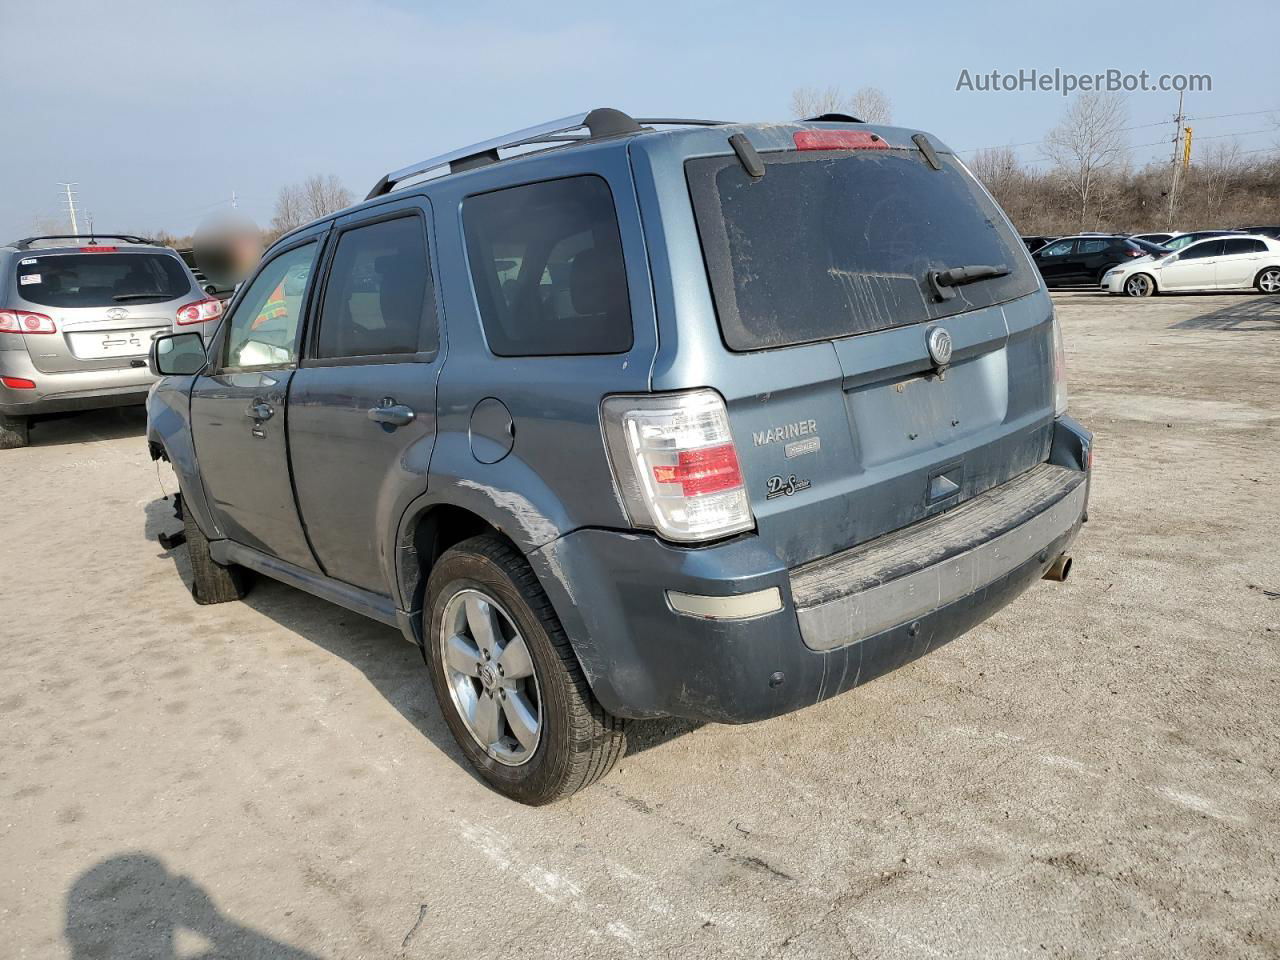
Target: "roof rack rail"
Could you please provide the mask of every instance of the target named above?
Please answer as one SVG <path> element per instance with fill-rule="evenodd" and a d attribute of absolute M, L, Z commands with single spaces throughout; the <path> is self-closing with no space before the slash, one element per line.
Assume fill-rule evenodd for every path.
<path fill-rule="evenodd" d="M 633 118 L 625 113 L 611 108 L 598 108 L 589 112 L 571 115 L 448 152 L 384 175 L 367 194 L 366 200 L 387 194 L 399 183 L 447 166 L 452 174 L 502 160 L 497 151 L 544 143 L 568 143 L 601 139 L 644 131 L 647 125 L 722 125 L 725 121 L 666 118 Z"/>
<path fill-rule="evenodd" d="M 96 245 L 99 238 L 123 240 L 129 243 L 151 245 L 157 245 L 157 241 L 133 235 L 98 233 L 91 234 L 79 234 L 45 235 L 28 237 L 9 244 L 20 250 L 29 249 L 34 242 L 45 240 L 56 240 L 69 239 L 73 240 L 88 239 L 90 245 Z"/>

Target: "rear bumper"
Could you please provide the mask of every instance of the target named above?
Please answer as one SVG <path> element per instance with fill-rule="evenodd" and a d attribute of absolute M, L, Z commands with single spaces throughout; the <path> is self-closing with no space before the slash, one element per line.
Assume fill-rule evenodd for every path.
<path fill-rule="evenodd" d="M 952 511 L 824 560 L 788 571 L 757 537 L 747 536 L 700 549 L 675 547 L 649 536 L 602 530 L 579 530 L 534 551 L 530 557 L 557 610 L 598 699 L 612 713 L 628 717 L 679 716 L 701 721 L 748 723 L 803 708 L 890 671 L 954 639 L 1002 608 L 1040 577 L 1070 545 L 1086 515 L 1090 435 L 1068 418 L 1057 422 L 1050 462 Z M 671 592 L 725 600 L 756 613 L 744 619 L 712 619 L 676 612 Z"/>
<path fill-rule="evenodd" d="M 35 388 L 12 388 L 0 383 L 0 413 L 10 416 L 24 416 L 145 403 L 148 389 L 155 380 L 146 368 L 128 367 L 53 373 L 43 373 L 36 369 L 25 350 L 0 350 L 0 376 L 21 378 L 35 383 Z"/>

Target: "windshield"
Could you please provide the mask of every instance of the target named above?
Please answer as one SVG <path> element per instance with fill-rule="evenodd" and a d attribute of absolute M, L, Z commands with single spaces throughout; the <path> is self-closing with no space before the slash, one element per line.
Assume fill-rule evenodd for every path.
<path fill-rule="evenodd" d="M 113 306 L 122 304 L 156 302 L 177 299 L 192 292 L 191 282 L 180 261 L 175 257 L 160 253 L 140 252 L 52 254 L 23 257 L 18 264 L 18 291 L 23 300 L 40 305 L 71 308 Z"/>
<path fill-rule="evenodd" d="M 933 170 L 917 150 L 765 152 L 765 176 L 753 181 L 734 156 L 694 159 L 685 165 L 723 337 L 732 350 L 754 350 L 859 334 L 956 314 L 1030 294 L 1040 285 L 1022 242 L 987 195 L 951 155 L 938 155 L 943 169 Z M 1006 268 L 1009 274 L 954 287 L 955 297 L 939 302 L 928 286 L 930 272 L 975 265 Z"/>

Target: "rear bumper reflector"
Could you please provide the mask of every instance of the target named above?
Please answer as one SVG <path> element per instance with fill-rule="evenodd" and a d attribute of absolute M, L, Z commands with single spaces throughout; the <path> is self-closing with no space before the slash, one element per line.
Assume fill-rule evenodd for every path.
<path fill-rule="evenodd" d="M 747 619 L 779 611 L 783 606 L 780 590 L 775 586 L 764 590 L 733 596 L 713 596 L 689 594 L 671 590 L 666 591 L 668 601 L 672 609 L 678 613 L 698 618 L 719 620 L 732 619 Z"/>

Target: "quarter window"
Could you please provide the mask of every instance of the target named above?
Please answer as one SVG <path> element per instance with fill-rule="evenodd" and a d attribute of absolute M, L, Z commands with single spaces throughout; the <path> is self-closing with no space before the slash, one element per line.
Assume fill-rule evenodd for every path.
<path fill-rule="evenodd" d="M 291 365 L 296 361 L 297 333 L 309 277 L 316 256 L 317 244 L 313 241 L 281 254 L 264 266 L 250 284 L 230 319 L 227 340 L 226 365 L 235 368 Z"/>
<path fill-rule="evenodd" d="M 317 358 L 332 358 L 412 354 L 435 349 L 437 339 L 432 288 L 423 223 L 418 216 L 406 216 L 348 230 L 339 239 L 328 277 L 321 311 L 316 352 Z"/>
<path fill-rule="evenodd" d="M 500 356 L 534 356 L 626 353 L 632 346 L 633 336 L 621 239 L 612 197 L 607 183 L 598 176 L 580 176 L 513 187 L 467 198 L 462 207 L 470 268 L 489 349 Z"/>

